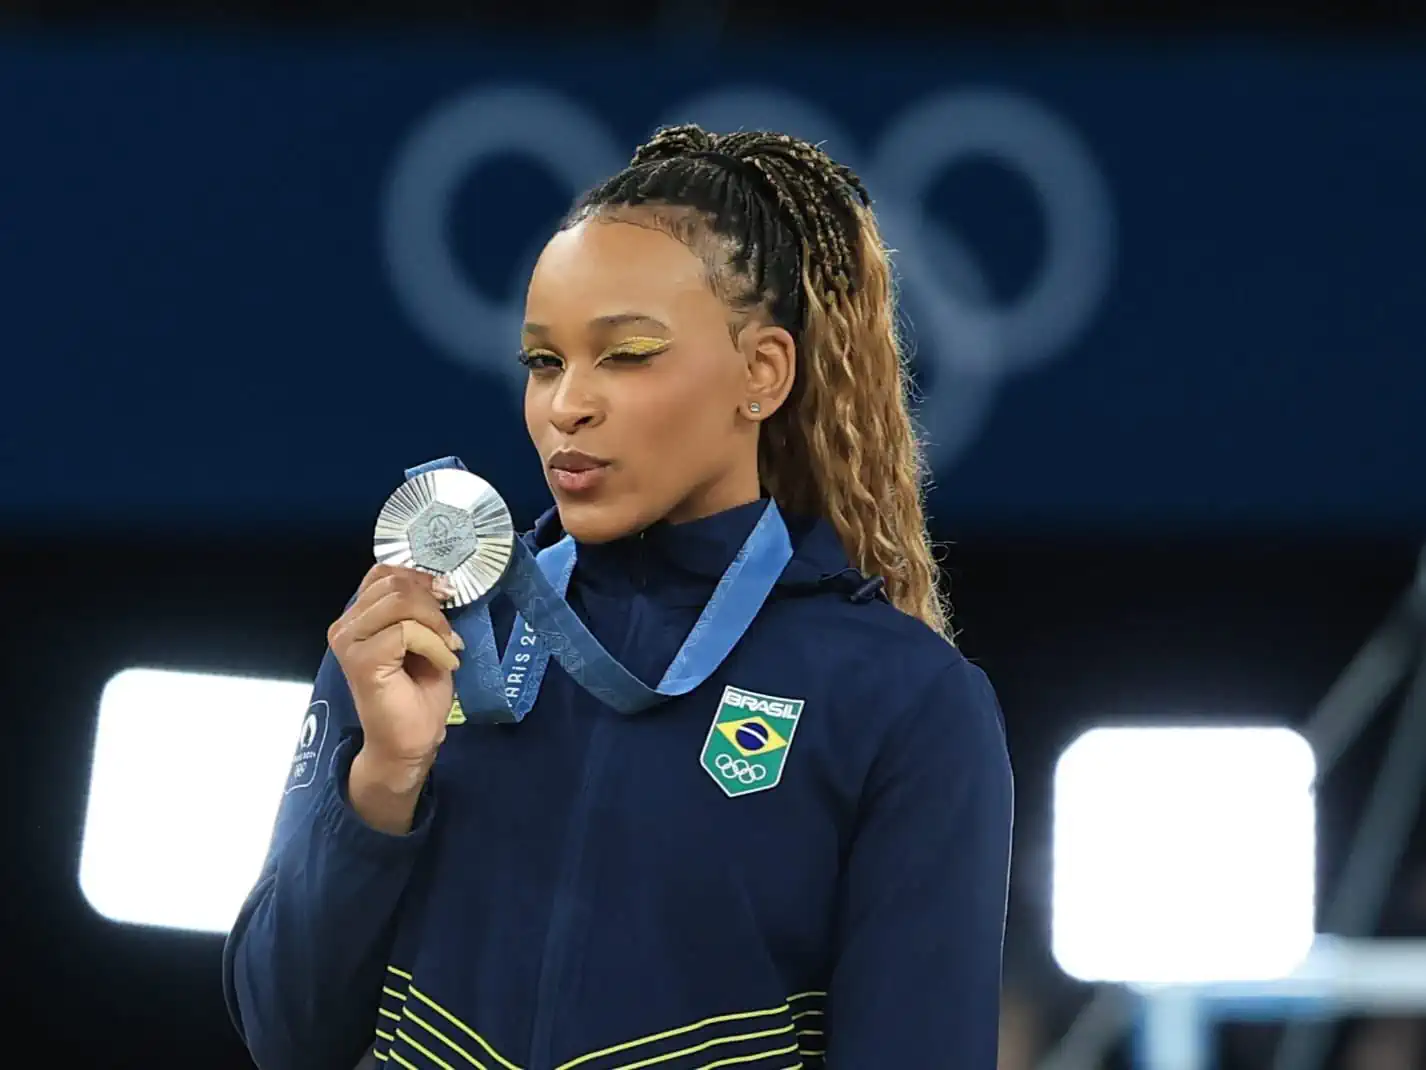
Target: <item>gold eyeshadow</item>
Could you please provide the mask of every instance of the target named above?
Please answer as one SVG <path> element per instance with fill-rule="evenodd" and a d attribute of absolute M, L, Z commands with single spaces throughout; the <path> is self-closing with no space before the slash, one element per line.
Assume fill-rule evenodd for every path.
<path fill-rule="evenodd" d="M 636 336 L 624 339 L 609 348 L 608 352 L 636 356 L 651 356 L 667 348 L 672 344 L 670 339 L 662 338 Z"/>

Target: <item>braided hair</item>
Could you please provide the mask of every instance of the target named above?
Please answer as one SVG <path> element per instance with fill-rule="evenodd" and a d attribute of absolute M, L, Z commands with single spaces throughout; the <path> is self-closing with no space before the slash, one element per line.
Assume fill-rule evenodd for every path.
<path fill-rule="evenodd" d="M 909 379 L 896 328 L 895 305 L 887 252 L 870 208 L 870 197 L 857 175 L 806 141 L 778 133 L 751 131 L 717 135 L 691 124 L 663 128 L 636 151 L 630 165 L 581 197 L 565 223 L 568 227 L 586 218 L 625 219 L 665 229 L 701 257 L 711 285 L 731 310 L 733 337 L 752 319 L 787 329 L 797 343 L 798 369 L 789 401 L 763 424 L 759 445 L 760 479 L 781 507 L 792 513 L 823 516 L 834 526 L 852 562 L 864 573 L 883 576 L 891 602 L 950 639 L 947 609 L 941 598 L 923 510 L 924 465 L 909 410 Z"/>

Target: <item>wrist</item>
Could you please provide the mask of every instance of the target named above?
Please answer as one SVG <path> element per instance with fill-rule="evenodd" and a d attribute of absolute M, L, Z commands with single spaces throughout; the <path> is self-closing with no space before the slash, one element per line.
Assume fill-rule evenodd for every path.
<path fill-rule="evenodd" d="M 416 760 L 390 757 L 363 745 L 353 757 L 349 779 L 359 775 L 362 782 L 393 795 L 418 794 L 429 772 L 433 758 Z"/>
<path fill-rule="evenodd" d="M 373 828 L 394 835 L 404 835 L 410 831 L 419 799 L 430 769 L 430 763 L 392 760 L 363 748 L 354 756 L 348 771 L 347 795 L 350 806 L 363 821 Z"/>

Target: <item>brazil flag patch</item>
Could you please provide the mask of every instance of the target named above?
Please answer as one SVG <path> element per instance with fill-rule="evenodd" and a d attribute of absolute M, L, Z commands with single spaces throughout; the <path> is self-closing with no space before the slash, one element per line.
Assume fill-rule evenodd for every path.
<path fill-rule="evenodd" d="M 743 690 L 729 686 L 725 690 L 701 755 L 701 765 L 729 797 L 771 789 L 780 782 L 784 765 L 804 704 L 803 700 L 782 698 Z"/>

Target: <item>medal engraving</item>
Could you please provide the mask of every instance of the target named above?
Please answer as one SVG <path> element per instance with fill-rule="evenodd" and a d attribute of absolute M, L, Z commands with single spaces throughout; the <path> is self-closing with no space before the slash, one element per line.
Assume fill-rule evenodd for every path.
<path fill-rule="evenodd" d="M 475 552 L 479 544 L 473 520 L 469 513 L 439 501 L 428 503 L 420 513 L 409 523 L 408 532 L 413 563 L 422 568 L 442 574 L 453 572 Z"/>

